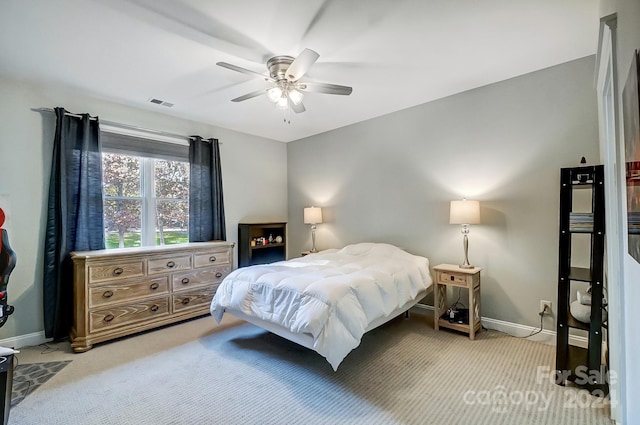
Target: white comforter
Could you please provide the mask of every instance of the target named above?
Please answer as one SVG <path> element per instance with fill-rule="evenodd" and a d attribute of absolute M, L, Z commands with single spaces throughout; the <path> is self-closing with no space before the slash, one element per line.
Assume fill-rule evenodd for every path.
<path fill-rule="evenodd" d="M 225 310 L 240 311 L 247 315 L 277 324 L 294 333 L 307 333 L 313 336 L 313 348 L 327 359 L 335 370 L 347 354 L 358 346 L 367 326 L 373 321 L 389 314 L 405 304 L 431 285 L 428 259 L 413 255 L 389 244 L 361 243 L 347 246 L 339 250 L 333 249 L 286 261 L 237 269 L 227 276 L 220 285 L 212 301 L 210 312 L 219 323 Z"/>

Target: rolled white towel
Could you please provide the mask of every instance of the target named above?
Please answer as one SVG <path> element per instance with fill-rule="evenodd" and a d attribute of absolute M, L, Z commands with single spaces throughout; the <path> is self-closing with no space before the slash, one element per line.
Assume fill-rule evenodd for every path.
<path fill-rule="evenodd" d="M 591 305 L 591 294 L 589 293 L 584 293 L 584 294 L 579 291 L 577 291 L 577 299 L 580 304 L 585 305 Z"/>

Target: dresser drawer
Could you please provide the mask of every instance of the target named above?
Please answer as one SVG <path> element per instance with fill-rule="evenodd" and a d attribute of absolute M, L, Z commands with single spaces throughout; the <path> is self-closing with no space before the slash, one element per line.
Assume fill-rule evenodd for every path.
<path fill-rule="evenodd" d="M 197 268 L 206 267 L 219 264 L 230 264 L 230 250 L 223 250 L 213 251 L 208 253 L 194 254 L 194 267 Z"/>
<path fill-rule="evenodd" d="M 125 279 L 142 276 L 144 275 L 144 271 L 143 260 L 127 262 L 118 262 L 110 264 L 102 264 L 90 265 L 88 268 L 89 284 L 119 279 Z"/>
<path fill-rule="evenodd" d="M 173 313 L 189 310 L 196 309 L 208 310 L 212 299 L 215 294 L 218 284 L 213 287 L 209 287 L 198 290 L 190 291 L 184 291 L 173 295 Z"/>
<path fill-rule="evenodd" d="M 464 286 L 468 286 L 468 278 L 467 280 L 468 275 L 459 273 L 444 271 L 437 271 L 437 282 L 451 285 Z"/>
<path fill-rule="evenodd" d="M 122 302 L 159 295 L 167 294 L 169 289 L 168 277 L 157 277 L 159 278 L 148 279 L 143 281 L 125 282 L 111 284 L 91 287 L 89 290 L 89 307 L 92 308 Z"/>
<path fill-rule="evenodd" d="M 150 275 L 169 272 L 170 271 L 191 269 L 191 255 L 184 255 L 182 256 L 175 256 L 153 257 L 148 260 L 148 274 Z"/>
<path fill-rule="evenodd" d="M 90 311 L 89 318 L 89 328 L 90 332 L 94 332 L 102 330 L 135 323 L 148 320 L 155 320 L 156 318 L 169 315 L 169 298 L 165 297 L 152 300 L 147 300 L 136 303 L 132 303 L 121 306 L 116 306 L 106 309 Z"/>
<path fill-rule="evenodd" d="M 200 285 L 208 285 L 220 283 L 225 276 L 230 272 L 231 266 L 229 265 L 224 265 L 206 269 L 175 273 L 173 276 L 172 287 L 173 291 L 178 291 L 191 288 Z"/>

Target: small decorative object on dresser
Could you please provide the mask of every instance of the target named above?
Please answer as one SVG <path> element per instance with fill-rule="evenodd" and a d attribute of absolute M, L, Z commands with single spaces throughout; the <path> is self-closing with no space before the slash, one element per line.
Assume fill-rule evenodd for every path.
<path fill-rule="evenodd" d="M 449 264 L 441 264 L 434 267 L 435 277 L 434 300 L 434 324 L 435 330 L 439 330 L 439 327 L 443 327 L 456 330 L 462 332 L 468 333 L 470 339 L 475 339 L 475 334 L 481 332 L 480 274 L 482 268 L 477 267 L 469 268 L 463 268 L 457 265 Z M 468 314 L 464 317 L 459 319 L 456 312 L 457 306 L 454 305 L 449 307 L 447 303 L 447 287 L 450 286 L 468 289 Z M 446 318 L 442 316 L 449 311 L 449 315 Z"/>
<path fill-rule="evenodd" d="M 193 243 L 150 247 L 116 249 L 76 252 L 70 253 L 74 266 L 74 318 L 70 336 L 71 345 L 75 352 L 83 352 L 91 349 L 94 344 L 187 319 L 208 314 L 209 306 L 219 284 L 232 268 L 234 242 L 197 242 Z"/>

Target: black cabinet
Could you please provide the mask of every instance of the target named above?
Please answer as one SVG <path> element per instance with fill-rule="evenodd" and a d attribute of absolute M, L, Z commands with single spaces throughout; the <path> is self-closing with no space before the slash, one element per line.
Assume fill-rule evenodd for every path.
<path fill-rule="evenodd" d="M 556 357 L 557 383 L 563 385 L 568 380 L 586 388 L 596 395 L 604 395 L 608 393 L 607 378 L 603 358 L 603 342 L 606 342 L 606 306 L 603 274 L 604 260 L 605 215 L 604 198 L 604 169 L 602 165 L 561 169 L 559 229 L 559 251 L 557 336 Z M 590 291 L 591 299 L 588 322 L 578 320 L 571 314 L 571 303 L 579 288 L 586 293 L 588 287 Z M 577 267 L 572 260 L 572 253 L 580 237 L 585 238 L 589 245 L 589 267 Z M 584 348 L 570 344 L 571 329 L 581 329 L 587 333 L 588 347 Z M 577 207 L 577 194 L 590 201 L 590 209 L 582 210 Z"/>
<path fill-rule="evenodd" d="M 243 267 L 253 265 L 270 263 L 286 259 L 286 222 L 273 222 L 269 223 L 238 223 L 238 266 Z"/>

